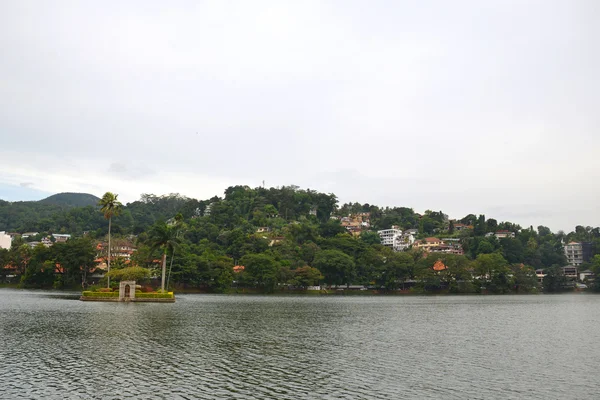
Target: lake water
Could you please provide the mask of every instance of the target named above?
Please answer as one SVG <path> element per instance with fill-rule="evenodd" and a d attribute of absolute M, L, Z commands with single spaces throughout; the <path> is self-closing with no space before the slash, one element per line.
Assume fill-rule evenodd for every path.
<path fill-rule="evenodd" d="M 325 297 L 179 295 L 175 304 L 134 304 L 86 302 L 66 298 L 64 293 L 0 290 L 0 399 L 70 398 L 283 399 L 600 399 L 600 387 L 596 376 L 600 363 L 600 295 L 574 295 L 402 297 L 333 296 Z"/>

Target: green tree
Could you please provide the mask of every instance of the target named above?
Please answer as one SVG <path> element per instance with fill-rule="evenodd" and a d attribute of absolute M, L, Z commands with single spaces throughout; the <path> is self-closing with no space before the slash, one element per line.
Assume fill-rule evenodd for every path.
<path fill-rule="evenodd" d="M 350 285 L 355 275 L 356 268 L 353 258 L 339 250 L 320 250 L 315 256 L 313 266 L 321 271 L 324 276 L 324 281 L 328 284 L 342 285 L 343 284 Z"/>
<path fill-rule="evenodd" d="M 345 228 L 341 224 L 339 220 L 331 219 L 321 225 L 319 230 L 321 236 L 326 238 L 333 237 L 339 234 L 342 234 L 347 232 Z"/>
<path fill-rule="evenodd" d="M 109 273 L 107 273 L 107 277 L 113 278 L 114 281 L 133 280 L 137 282 L 143 281 L 148 279 L 151 275 L 151 271 L 149 269 L 137 266 L 133 266 L 120 269 L 114 269 Z"/>
<path fill-rule="evenodd" d="M 507 262 L 501 254 L 497 253 L 490 254 L 482 254 L 478 255 L 474 263 L 474 270 L 481 283 L 485 285 L 490 291 L 504 293 L 512 289 L 512 284 L 510 274 L 510 270 Z"/>
<path fill-rule="evenodd" d="M 245 266 L 245 273 L 249 275 L 249 279 L 255 282 L 257 286 L 268 292 L 274 292 L 278 282 L 277 277 L 278 271 L 278 267 L 274 259 L 270 256 L 266 254 L 247 254 L 240 260 L 241 264 Z"/>
<path fill-rule="evenodd" d="M 378 233 L 371 231 L 364 231 L 366 232 L 362 232 L 360 236 L 360 240 L 369 246 L 382 244 L 381 243 L 381 239 Z"/>
<path fill-rule="evenodd" d="M 111 251 L 111 232 L 112 218 L 118 216 L 122 209 L 122 204 L 118 200 L 118 194 L 114 194 L 110 192 L 106 192 L 100 200 L 98 205 L 101 207 L 101 211 L 109 222 L 108 229 L 108 242 L 107 265 L 107 273 L 110 273 Z M 110 287 L 110 276 L 107 280 L 107 287 Z"/>
<path fill-rule="evenodd" d="M 561 267 L 557 265 L 555 265 L 545 269 L 544 270 L 545 275 L 543 279 L 543 288 L 544 292 L 553 293 L 564 291 L 567 283 L 566 278 Z"/>
<path fill-rule="evenodd" d="M 180 242 L 178 226 L 170 226 L 164 222 L 159 222 L 153 225 L 148 234 L 148 238 L 151 248 L 153 251 L 159 248 L 162 250 L 162 260 L 161 289 L 163 291 L 165 290 L 166 264 L 167 254 L 169 250 L 173 250 L 178 246 Z"/>
<path fill-rule="evenodd" d="M 530 266 L 522 264 L 514 264 L 510 266 L 512 272 L 515 287 L 514 288 L 517 293 L 527 293 L 536 290 L 538 283 L 536 274 L 534 269 Z"/>
<path fill-rule="evenodd" d="M 55 286 L 66 287 L 72 287 L 79 284 L 84 288 L 87 284 L 87 277 L 89 272 L 94 265 L 95 254 L 95 249 L 91 239 L 86 237 L 81 238 L 73 238 L 64 243 L 57 243 L 52 246 L 52 251 L 58 265 L 60 266 L 59 270 L 60 278 Z"/>
<path fill-rule="evenodd" d="M 380 283 L 388 290 L 395 290 L 399 288 L 409 276 L 414 264 L 414 260 L 410 254 L 402 252 L 394 252 L 387 248 L 383 248 L 383 272 L 380 277 Z"/>
<path fill-rule="evenodd" d="M 293 281 L 294 285 L 305 288 L 309 286 L 313 286 L 317 284 L 324 278 L 320 271 L 316 268 L 306 266 L 295 269 L 293 272 L 294 274 Z"/>

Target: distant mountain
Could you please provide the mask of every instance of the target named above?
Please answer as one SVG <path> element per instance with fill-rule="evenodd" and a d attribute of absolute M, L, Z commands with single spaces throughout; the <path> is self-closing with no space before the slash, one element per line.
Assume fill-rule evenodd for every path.
<path fill-rule="evenodd" d="M 82 193 L 59 193 L 48 197 L 42 200 L 38 201 L 38 203 L 43 204 L 57 205 L 60 206 L 74 207 L 97 206 L 100 199 L 92 194 Z"/>

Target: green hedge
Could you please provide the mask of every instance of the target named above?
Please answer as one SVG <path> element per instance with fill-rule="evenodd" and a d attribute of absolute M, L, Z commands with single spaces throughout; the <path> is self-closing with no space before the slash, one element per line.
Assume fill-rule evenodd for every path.
<path fill-rule="evenodd" d="M 120 293 L 116 292 L 97 292 L 87 291 L 83 291 L 82 295 L 85 297 L 118 297 Z"/>
<path fill-rule="evenodd" d="M 172 292 L 170 293 L 136 293 L 135 296 L 137 298 L 169 298 L 169 299 L 174 297 Z"/>

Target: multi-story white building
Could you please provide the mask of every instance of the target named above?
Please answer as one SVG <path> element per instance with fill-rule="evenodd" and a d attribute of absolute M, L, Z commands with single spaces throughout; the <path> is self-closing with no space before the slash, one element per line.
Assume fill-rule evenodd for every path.
<path fill-rule="evenodd" d="M 415 240 L 416 240 L 414 234 L 409 231 L 411 230 L 406 230 L 402 235 L 398 241 L 398 250 L 405 250 L 407 249 L 414 244 Z"/>
<path fill-rule="evenodd" d="M 396 226 L 392 226 L 392 228 L 378 231 L 381 240 L 381 244 L 384 246 L 391 247 L 395 250 L 399 252 L 401 244 L 402 231 Z"/>
<path fill-rule="evenodd" d="M 0 231 L 0 248 L 5 249 L 10 249 L 11 247 L 12 241 L 12 237 L 9 235 L 4 231 Z"/>
<path fill-rule="evenodd" d="M 565 255 L 567 259 L 569 265 L 577 266 L 581 265 L 584 261 L 583 254 L 583 247 L 581 243 L 575 242 L 571 242 L 564 246 Z"/>

